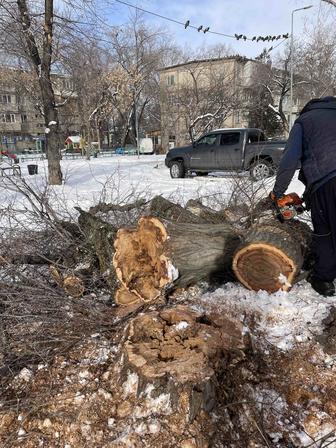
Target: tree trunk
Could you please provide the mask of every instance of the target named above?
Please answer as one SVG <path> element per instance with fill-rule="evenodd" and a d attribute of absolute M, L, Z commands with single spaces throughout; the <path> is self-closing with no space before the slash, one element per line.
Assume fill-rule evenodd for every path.
<path fill-rule="evenodd" d="M 58 185 L 62 183 L 62 175 L 60 165 L 60 160 L 58 128 L 58 113 L 55 102 L 55 96 L 51 81 L 51 70 L 53 35 L 53 23 L 54 9 L 53 0 L 45 0 L 45 16 L 44 25 L 43 48 L 40 56 L 39 48 L 31 26 L 31 19 L 26 0 L 17 0 L 18 7 L 23 34 L 27 50 L 28 57 L 33 65 L 38 78 L 41 92 L 44 118 L 46 128 L 51 129 L 46 134 L 46 148 L 48 160 L 48 176 L 49 184 L 54 185 Z M 56 122 L 51 126 L 50 122 Z"/>
<path fill-rule="evenodd" d="M 311 231 L 308 226 L 301 222 L 296 220 L 283 223 L 278 223 L 274 221 L 257 225 L 251 228 L 245 236 L 244 242 L 236 252 L 233 259 L 233 269 L 236 276 L 240 282 L 248 288 L 256 291 L 260 290 L 264 290 L 271 293 L 280 289 L 286 291 L 290 289 L 296 277 L 300 272 L 305 258 L 309 249 L 311 238 Z"/>
<path fill-rule="evenodd" d="M 48 162 L 48 181 L 50 185 L 62 185 L 62 173 L 60 164 L 61 156 L 59 149 L 60 139 L 59 133 L 58 114 L 57 110 L 54 105 L 52 100 L 50 101 L 47 99 L 44 106 L 45 116 L 45 122 L 46 128 L 50 129 L 50 132 L 46 134 L 46 151 Z M 58 124 L 55 125 L 51 125 L 53 122 Z M 48 93 L 48 99 L 50 96 Z"/>
<path fill-rule="evenodd" d="M 203 280 L 212 281 L 223 279 L 231 267 L 232 256 L 240 241 L 240 236 L 227 224 L 196 224 L 171 222 L 161 218 L 149 217 L 144 217 L 139 220 L 137 228 L 133 230 L 119 229 L 115 242 L 115 253 L 113 261 L 117 276 L 124 290 L 125 289 L 138 297 L 139 302 L 151 302 L 161 296 L 168 287 L 185 287 Z M 115 299 L 118 303 L 118 294 Z"/>
<path fill-rule="evenodd" d="M 79 225 L 85 237 L 86 242 L 90 245 L 98 259 L 100 272 L 102 276 L 109 286 L 112 292 L 114 291 L 116 283 L 115 275 L 112 269 L 112 261 L 114 253 L 114 241 L 116 230 L 114 226 L 104 221 L 90 213 L 84 211 L 79 208 L 76 208 L 80 213 L 78 220 Z"/>
<path fill-rule="evenodd" d="M 132 320 L 127 329 L 126 337 L 121 358 L 120 381 L 128 394 L 132 393 L 141 398 L 141 406 L 146 408 L 155 400 L 161 411 L 167 415 L 178 416 L 176 423 L 183 426 L 196 420 L 201 421 L 210 419 L 209 413 L 215 408 L 218 395 L 216 391 L 219 379 L 230 365 L 235 364 L 245 356 L 242 351 L 244 347 L 241 324 L 225 317 L 203 315 L 186 307 L 178 307 L 142 314 Z"/>
<path fill-rule="evenodd" d="M 198 217 L 200 221 L 206 222 L 214 224 L 219 224 L 227 221 L 225 210 L 217 211 L 203 205 L 200 201 L 191 199 L 186 203 L 185 209 L 194 215 Z"/>

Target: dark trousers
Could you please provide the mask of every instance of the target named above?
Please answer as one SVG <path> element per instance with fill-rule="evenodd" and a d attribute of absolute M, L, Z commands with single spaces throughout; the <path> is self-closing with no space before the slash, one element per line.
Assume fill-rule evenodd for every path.
<path fill-rule="evenodd" d="M 329 282 L 333 281 L 336 277 L 336 177 L 334 177 L 323 185 L 312 195 L 311 202 L 311 215 L 314 229 L 313 244 L 313 253 L 315 257 L 315 264 L 313 270 L 313 274 L 321 280 Z"/>

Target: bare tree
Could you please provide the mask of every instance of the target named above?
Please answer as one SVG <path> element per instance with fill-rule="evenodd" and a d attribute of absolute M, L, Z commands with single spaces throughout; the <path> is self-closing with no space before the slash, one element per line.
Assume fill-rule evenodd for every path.
<path fill-rule="evenodd" d="M 18 30 L 24 44 L 25 50 L 25 56 L 34 70 L 38 79 L 42 100 L 42 109 L 46 130 L 46 147 L 48 158 L 48 168 L 49 184 L 56 185 L 62 183 L 62 175 L 60 165 L 59 141 L 58 132 L 59 126 L 58 111 L 56 105 L 55 95 L 51 79 L 51 71 L 53 48 L 53 33 L 54 5 L 53 0 L 45 0 L 43 31 L 42 37 L 37 31 L 32 22 L 32 14 L 28 7 L 27 0 L 17 0 L 17 9 L 13 11 L 16 14 Z M 38 42 L 42 38 L 42 42 Z"/>
<path fill-rule="evenodd" d="M 71 95 L 67 94 L 65 98 L 60 98 L 57 83 L 57 77 L 64 74 L 64 56 L 65 41 L 76 32 L 81 32 L 78 28 L 80 22 L 71 19 L 71 12 L 78 15 L 78 10 L 83 6 L 84 2 L 67 2 L 66 9 L 57 12 L 53 0 L 38 1 L 26 0 L 3 0 L 0 5 L 0 41 L 7 54 L 6 62 L 17 69 L 15 73 L 16 78 L 21 81 L 21 88 L 26 91 L 30 99 L 36 106 L 44 121 L 45 129 L 46 148 L 48 160 L 48 171 L 49 183 L 55 185 L 62 183 L 62 174 L 60 164 L 60 152 L 61 128 L 59 108 L 69 102 Z"/>
<path fill-rule="evenodd" d="M 205 131 L 222 125 L 229 116 L 238 105 L 238 95 L 234 85 L 235 73 L 234 63 L 220 59 L 192 61 L 176 68 L 179 73 L 179 83 L 170 85 L 166 80 L 171 76 L 169 72 L 161 71 L 161 103 L 163 119 L 162 127 L 170 128 L 172 133 L 176 133 L 173 129 L 178 129 L 178 133 L 183 142 L 192 141 Z"/>
<path fill-rule="evenodd" d="M 334 23 L 330 24 L 324 17 L 325 21 L 312 29 L 310 28 L 306 30 L 306 40 L 297 50 L 296 58 L 298 62 L 297 69 L 307 81 L 307 86 L 311 97 L 320 97 L 330 95 L 334 95 L 336 91 L 336 36 L 334 30 Z"/>
<path fill-rule="evenodd" d="M 98 42 L 88 39 L 83 36 L 75 36 L 67 50 L 66 58 L 64 60 L 64 66 L 73 84 L 74 93 L 76 97 L 77 107 L 81 125 L 81 134 L 86 143 L 86 154 L 88 159 L 90 157 L 91 141 L 97 141 L 100 149 L 101 146 L 101 131 L 102 123 L 108 121 L 111 107 L 111 99 L 114 93 L 114 89 L 109 76 L 109 71 L 111 68 L 109 64 L 109 57 L 105 49 L 100 47 Z"/>
<path fill-rule="evenodd" d="M 109 36 L 111 43 L 109 49 L 116 65 L 111 72 L 110 76 L 115 86 L 115 93 L 112 99 L 112 103 L 115 109 L 113 119 L 119 131 L 119 141 L 123 146 L 127 141 L 137 143 L 140 133 L 140 128 L 145 126 L 145 117 L 149 121 L 159 122 L 160 118 L 158 113 L 159 95 L 159 86 L 158 71 L 171 48 L 166 36 L 161 30 L 147 27 L 140 16 L 137 14 L 132 16 L 127 26 L 121 28 L 115 28 Z"/>
<path fill-rule="evenodd" d="M 290 54 L 287 48 L 284 53 L 278 56 L 272 61 L 266 51 L 258 58 L 258 63 L 254 64 L 254 69 L 247 90 L 247 108 L 250 121 L 257 122 L 264 129 L 270 131 L 268 135 L 287 135 L 289 131 L 289 117 L 291 113 L 290 94 Z M 294 91 L 294 106 L 293 113 L 297 113 L 304 103 L 309 99 L 309 95 L 307 91 L 308 80 L 300 73 L 297 66 L 295 66 L 293 87 Z"/>

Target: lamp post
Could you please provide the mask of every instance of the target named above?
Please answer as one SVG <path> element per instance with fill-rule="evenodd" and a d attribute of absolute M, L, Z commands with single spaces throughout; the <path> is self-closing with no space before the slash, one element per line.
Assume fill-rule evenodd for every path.
<path fill-rule="evenodd" d="M 293 88 L 294 68 L 294 59 L 293 55 L 294 45 L 294 13 L 302 10 L 306 10 L 312 8 L 313 6 L 314 5 L 311 5 L 293 10 L 291 16 L 291 32 L 290 53 L 290 119 L 289 128 L 291 129 L 293 122 Z M 329 0 L 324 0 L 327 1 Z"/>

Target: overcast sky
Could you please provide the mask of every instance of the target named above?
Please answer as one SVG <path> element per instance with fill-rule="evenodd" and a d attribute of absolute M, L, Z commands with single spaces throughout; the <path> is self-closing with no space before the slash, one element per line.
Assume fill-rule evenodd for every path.
<path fill-rule="evenodd" d="M 291 10 L 305 6 L 314 5 L 314 7 L 306 11 L 301 11 L 295 14 L 295 37 L 299 38 L 303 30 L 306 21 L 311 23 L 327 14 L 336 16 L 336 8 L 320 0 L 189 0 L 144 0 L 140 1 L 132 0 L 125 0 L 127 2 L 182 22 L 188 20 L 195 26 L 203 25 L 203 27 L 209 26 L 210 30 L 230 34 L 244 34 L 250 37 L 257 35 L 276 35 L 290 33 Z M 251 43 L 239 41 L 201 32 L 189 28 L 185 30 L 183 26 L 176 24 L 145 14 L 144 18 L 149 23 L 161 26 L 169 32 L 174 35 L 176 43 L 194 48 L 204 45 L 219 43 L 224 43 L 230 45 L 235 53 L 239 53 L 251 57 L 258 56 L 265 46 L 269 47 L 274 44 L 262 43 Z M 126 22 L 129 14 L 129 7 L 114 2 L 109 8 L 108 15 L 111 23 L 121 25 Z"/>

